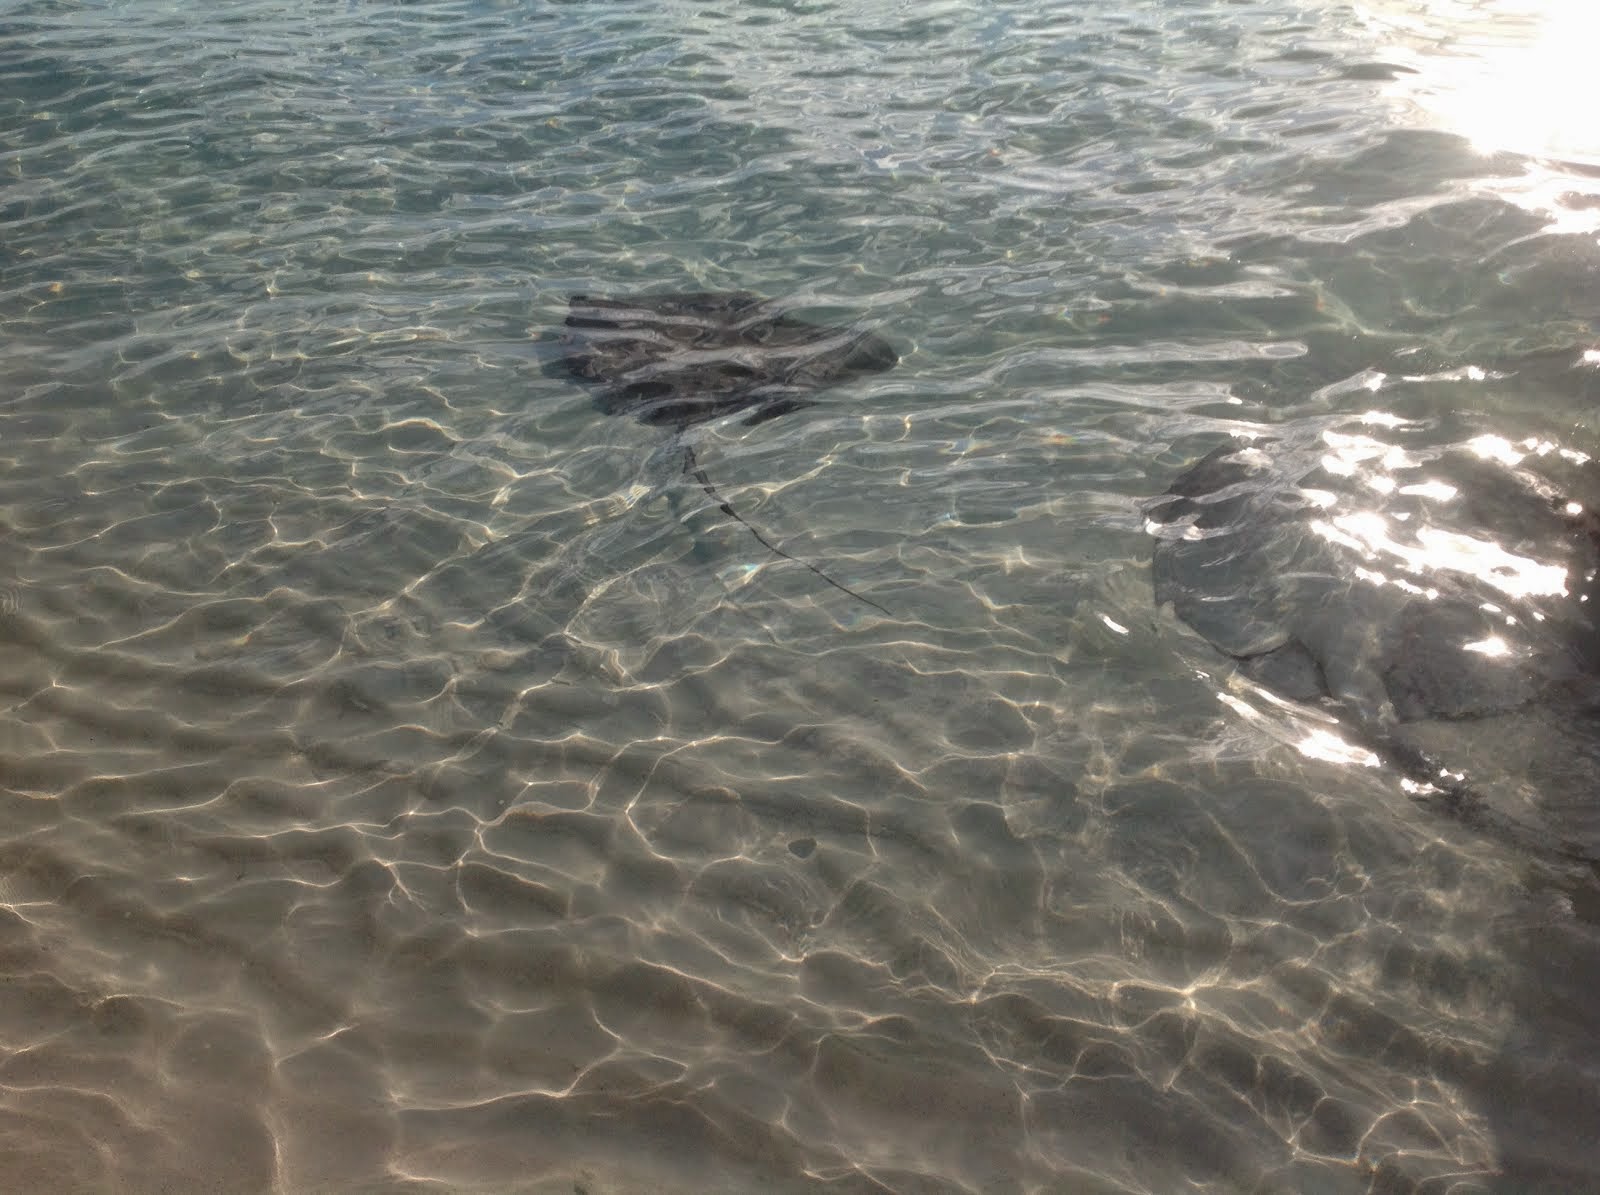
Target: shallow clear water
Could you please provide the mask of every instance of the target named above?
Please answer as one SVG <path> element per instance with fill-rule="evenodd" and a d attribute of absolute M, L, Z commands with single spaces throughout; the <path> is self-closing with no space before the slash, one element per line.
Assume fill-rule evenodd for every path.
<path fill-rule="evenodd" d="M 1600 891 L 1593 871 L 1454 818 L 1348 743 L 1319 711 L 1272 700 L 1153 598 L 1144 503 L 1231 434 L 1308 437 L 1378 409 L 1414 451 L 1497 438 L 1600 453 L 1594 374 L 1571 365 L 1596 339 L 1600 145 L 1581 113 L 1583 17 L 1462 0 L 1231 2 L 163 4 L 9 4 L 0 19 L 0 1164 L 15 1190 L 1115 1192 L 1596 1191 Z M 747 289 L 893 338 L 900 366 L 757 428 L 729 419 L 687 432 L 715 484 L 766 537 L 892 611 L 887 617 L 766 552 L 685 476 L 672 434 L 596 412 L 591 393 L 553 368 L 568 294 Z M 1540 741 L 1501 721 L 1461 732 L 1467 743 Z"/>

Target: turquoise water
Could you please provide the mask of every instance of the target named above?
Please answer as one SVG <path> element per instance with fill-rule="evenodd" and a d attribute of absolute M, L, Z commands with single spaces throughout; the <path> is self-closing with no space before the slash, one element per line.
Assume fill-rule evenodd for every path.
<path fill-rule="evenodd" d="M 1147 502 L 1208 451 L 1239 436 L 1347 445 L 1363 463 L 1490 442 L 1581 498 L 1600 439 L 1595 377 L 1600 151 L 1586 117 L 1588 18 L 1531 4 L 1226 2 L 175 4 L 8 3 L 0 22 L 0 1185 L 48 1191 L 921 1192 L 1568 1192 L 1599 1189 L 1600 883 L 1541 834 L 1584 845 L 1596 753 L 1583 720 L 1538 711 L 1428 728 L 1529 833 L 1505 837 L 1430 800 L 1324 711 L 1274 698 L 1152 597 Z M 601 412 L 557 366 L 568 294 L 743 289 L 892 339 L 899 367 L 816 395 L 818 405 L 751 428 L 733 417 L 684 432 L 715 485 L 764 536 L 890 611 L 885 615 L 765 551 L 683 472 L 677 436 Z M 1365 606 L 1326 584 L 1300 597 L 1359 630 Z M 1496 516 L 1461 503 L 1440 516 L 1458 534 Z"/>

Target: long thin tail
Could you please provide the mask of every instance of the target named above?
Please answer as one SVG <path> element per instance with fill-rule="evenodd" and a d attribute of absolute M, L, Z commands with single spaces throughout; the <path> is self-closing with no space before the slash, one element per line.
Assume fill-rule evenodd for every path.
<path fill-rule="evenodd" d="M 890 611 L 876 602 L 837 582 L 811 563 L 787 553 L 770 542 L 754 527 L 745 520 L 718 492 L 705 472 L 699 465 L 692 446 L 685 443 L 684 448 L 684 472 L 694 477 L 723 513 L 747 528 L 756 540 L 777 556 L 801 565 L 818 576 L 829 585 L 891 617 Z"/>
<path fill-rule="evenodd" d="M 1360 725 L 1367 743 L 1374 753 L 1424 790 L 1412 796 L 1422 805 L 1441 812 L 1473 830 L 1489 835 L 1535 855 L 1569 864 L 1578 864 L 1600 875 L 1600 861 L 1593 849 L 1581 843 L 1560 838 L 1540 837 L 1536 828 L 1524 825 L 1496 808 L 1467 778 L 1450 771 L 1429 753 L 1390 730 Z"/>

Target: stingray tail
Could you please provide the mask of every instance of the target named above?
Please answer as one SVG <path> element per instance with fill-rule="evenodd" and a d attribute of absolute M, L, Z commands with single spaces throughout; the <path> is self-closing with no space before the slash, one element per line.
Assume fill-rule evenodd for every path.
<path fill-rule="evenodd" d="M 803 566 L 815 574 L 830 586 L 887 615 L 893 617 L 885 607 L 838 582 L 809 562 L 789 554 L 769 541 L 752 525 L 748 523 L 716 489 L 707 474 L 699 465 L 692 446 L 684 444 L 684 472 L 693 477 L 724 514 L 742 525 L 765 547 L 777 556 Z"/>
<path fill-rule="evenodd" d="M 1593 851 L 1578 843 L 1542 836 L 1496 809 L 1484 795 L 1473 786 L 1469 778 L 1450 771 L 1432 755 L 1393 732 L 1374 728 L 1367 733 L 1371 749 L 1420 788 L 1412 797 L 1421 804 L 1439 811 L 1478 833 L 1484 833 L 1533 854 L 1566 864 L 1578 864 L 1600 875 L 1600 863 Z"/>

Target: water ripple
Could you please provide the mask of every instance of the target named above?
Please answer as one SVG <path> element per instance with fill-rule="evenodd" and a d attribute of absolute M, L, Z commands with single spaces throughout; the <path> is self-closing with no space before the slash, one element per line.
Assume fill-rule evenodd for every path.
<path fill-rule="evenodd" d="M 1582 1108 L 1598 1063 L 1587 997 L 1600 973 L 1594 880 L 1529 858 L 1414 803 L 1392 776 L 1304 757 L 1290 747 L 1321 715 L 1270 703 L 1152 602 L 1143 503 L 1220 442 L 1298 434 L 1382 404 L 1429 451 L 1487 435 L 1542 443 L 1550 486 L 1580 490 L 1593 430 L 1593 238 L 1574 231 L 1592 180 L 1559 165 L 1482 154 L 1410 103 L 1444 76 L 1450 15 L 1413 0 L 1380 21 L 1276 0 L 1186 5 L 620 5 L 431 3 L 284 9 L 31 1 L 0 20 L 0 949 L 0 1164 L 18 1190 L 752 1191 L 1583 1190 L 1600 1171 Z M 896 617 L 872 615 L 764 553 L 682 476 L 680 442 L 599 412 L 554 366 L 569 293 L 738 288 L 882 329 L 903 351 L 898 369 L 754 429 L 730 420 L 687 433 L 720 492 L 774 544 L 882 597 Z"/>

